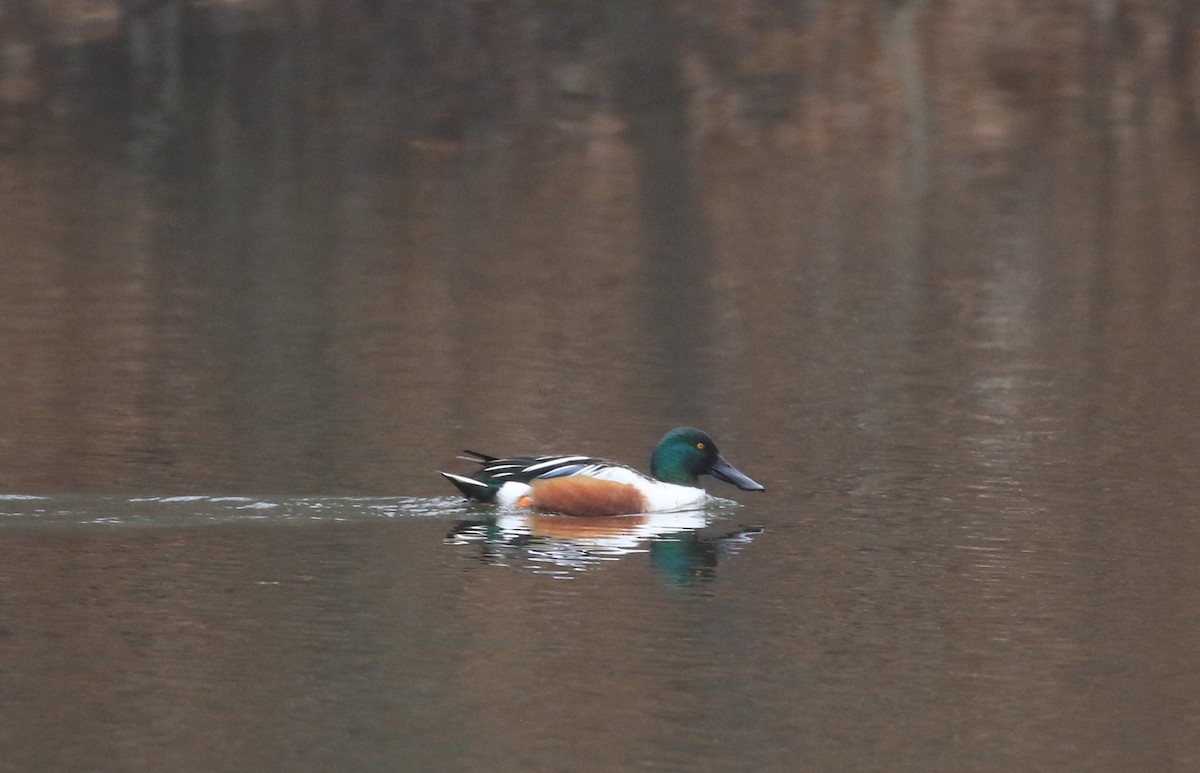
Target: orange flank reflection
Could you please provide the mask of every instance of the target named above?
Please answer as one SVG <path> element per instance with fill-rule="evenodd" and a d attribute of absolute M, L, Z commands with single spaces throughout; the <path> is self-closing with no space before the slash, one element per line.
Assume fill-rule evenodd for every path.
<path fill-rule="evenodd" d="M 532 515 L 527 522 L 527 528 L 532 535 L 556 539 L 577 540 L 594 540 L 608 538 L 618 538 L 630 535 L 638 535 L 648 524 L 648 520 L 645 516 L 631 515 L 597 516 L 584 519 L 556 517 L 552 515 Z"/>

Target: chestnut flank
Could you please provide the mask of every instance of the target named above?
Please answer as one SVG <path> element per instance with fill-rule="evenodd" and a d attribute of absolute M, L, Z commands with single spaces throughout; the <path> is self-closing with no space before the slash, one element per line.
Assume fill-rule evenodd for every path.
<path fill-rule="evenodd" d="M 591 517 L 643 513 L 648 509 L 641 493 L 632 485 L 611 481 L 601 480 L 585 476 L 569 476 L 560 478 L 538 479 L 531 482 L 533 493 L 533 506 L 537 511 L 585 517 Z"/>

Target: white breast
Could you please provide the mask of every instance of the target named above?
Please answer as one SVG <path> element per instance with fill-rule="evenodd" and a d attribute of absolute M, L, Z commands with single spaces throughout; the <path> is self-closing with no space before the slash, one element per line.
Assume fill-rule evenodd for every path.
<path fill-rule="evenodd" d="M 648 503 L 648 510 L 653 512 L 678 510 L 694 508 L 703 504 L 708 497 L 707 493 L 700 488 L 662 482 L 644 475 L 630 468 L 618 466 L 606 466 L 593 470 L 587 470 L 582 473 L 599 479 L 625 483 L 637 487 Z"/>

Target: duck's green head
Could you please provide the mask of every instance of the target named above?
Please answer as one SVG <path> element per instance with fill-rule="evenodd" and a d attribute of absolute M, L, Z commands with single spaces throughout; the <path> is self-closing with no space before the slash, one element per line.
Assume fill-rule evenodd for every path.
<path fill-rule="evenodd" d="M 671 430 L 662 438 L 654 452 L 651 461 L 651 473 L 657 480 L 683 485 L 698 486 L 698 475 L 709 474 L 744 490 L 761 491 L 764 487 L 739 471 L 723 458 L 709 435 L 698 429 L 682 427 Z"/>

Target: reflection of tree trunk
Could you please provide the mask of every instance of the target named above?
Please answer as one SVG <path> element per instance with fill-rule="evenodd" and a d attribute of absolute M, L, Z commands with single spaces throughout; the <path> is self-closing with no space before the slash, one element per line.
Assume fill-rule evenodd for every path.
<path fill-rule="evenodd" d="M 37 70 L 39 53 L 32 10 L 25 3 L 0 3 L 0 108 L 17 105 L 27 105 L 37 101 L 41 94 L 40 81 Z"/>
<path fill-rule="evenodd" d="M 164 109 L 170 112 L 177 111 L 181 99 L 182 79 L 182 43 L 184 8 L 184 0 L 161 0 L 157 2 L 127 5 L 123 19 L 129 61 L 134 81 L 140 96 L 159 101 Z"/>
<path fill-rule="evenodd" d="M 895 243 L 901 259 L 897 275 L 909 291 L 918 286 L 925 225 L 925 211 L 928 203 L 931 158 L 928 89 L 922 57 L 919 17 L 926 4 L 926 0 L 898 0 L 893 6 L 888 32 L 892 54 L 902 91 L 900 95 L 904 114 L 903 145 L 904 150 L 902 188 L 898 195 L 899 210 Z"/>
<path fill-rule="evenodd" d="M 1095 383 L 1104 383 L 1109 377 L 1107 355 L 1113 349 L 1108 321 L 1116 291 L 1114 264 L 1118 258 L 1115 246 L 1118 231 L 1116 227 L 1120 215 L 1118 158 L 1120 150 L 1116 135 L 1116 95 L 1119 59 L 1123 54 L 1116 43 L 1120 35 L 1119 9 L 1109 3 L 1095 11 L 1088 37 L 1094 47 L 1087 63 L 1087 116 L 1097 131 L 1095 202 L 1095 232 L 1092 256 L 1088 325 L 1090 338 L 1094 343 L 1090 379 Z"/>
<path fill-rule="evenodd" d="M 1197 23 L 1200 19 L 1200 0 L 1179 0 L 1172 30 L 1169 52 L 1169 59 L 1172 81 L 1179 104 L 1179 110 L 1184 127 L 1193 141 L 1200 141 L 1200 116 L 1194 95 L 1196 62 L 1194 42 Z"/>
<path fill-rule="evenodd" d="M 926 5 L 926 0 L 898 0 L 893 6 L 889 31 L 891 45 L 903 90 L 902 96 L 905 117 L 906 179 L 910 202 L 920 202 L 924 200 L 929 184 L 930 145 L 927 84 L 925 80 L 917 18 Z"/>
<path fill-rule="evenodd" d="M 614 38 L 624 45 L 615 65 L 614 82 L 616 105 L 630 126 L 630 139 L 638 164 L 639 204 L 643 233 L 649 319 L 658 339 L 666 383 L 662 385 L 679 414 L 704 419 L 697 413 L 703 404 L 704 346 L 710 335 L 700 322 L 707 318 L 710 262 L 708 234 L 689 151 L 687 98 L 679 66 L 678 21 L 669 16 L 664 3 L 626 0 L 614 6 Z"/>

